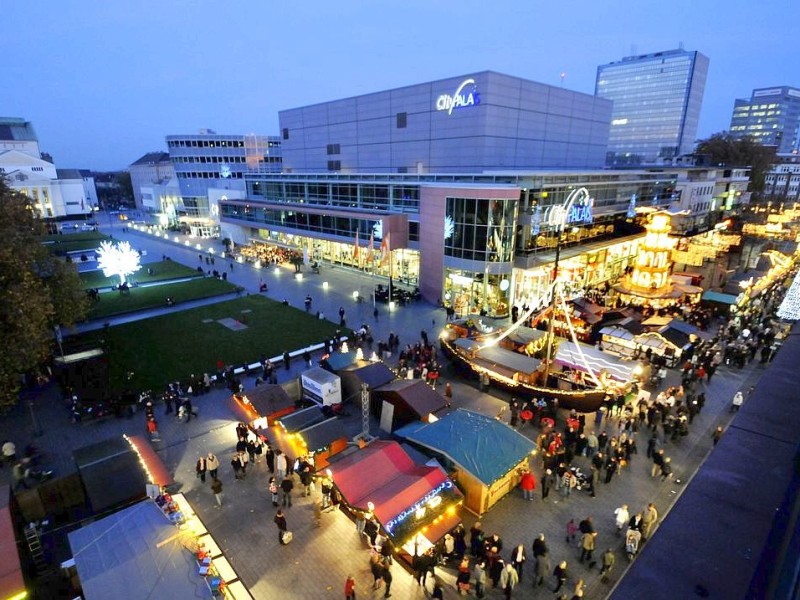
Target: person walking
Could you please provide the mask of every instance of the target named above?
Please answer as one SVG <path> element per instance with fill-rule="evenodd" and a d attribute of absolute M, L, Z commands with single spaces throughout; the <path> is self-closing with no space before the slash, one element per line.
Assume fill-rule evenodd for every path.
<path fill-rule="evenodd" d="M 285 478 L 287 471 L 287 459 L 285 454 L 283 454 L 281 450 L 275 450 L 275 468 L 276 480 L 281 481 Z"/>
<path fill-rule="evenodd" d="M 533 500 L 533 497 L 536 485 L 535 477 L 534 476 L 530 469 L 525 469 L 522 475 L 520 483 L 520 487 L 522 491 L 523 499 L 530 501 Z"/>
<path fill-rule="evenodd" d="M 523 566 L 527 558 L 526 552 L 525 548 L 523 544 L 519 544 L 512 552 L 510 564 L 515 568 L 518 576 L 518 580 L 522 580 L 522 572 Z"/>
<path fill-rule="evenodd" d="M 234 477 L 237 481 L 241 479 L 241 463 L 239 459 L 239 454 L 235 453 L 232 457 L 231 461 L 231 465 L 234 472 Z"/>
<path fill-rule="evenodd" d="M 722 426 L 718 426 L 713 433 L 712 437 L 713 444 L 715 447 L 721 438 L 724 431 Z"/>
<path fill-rule="evenodd" d="M 545 502 L 554 483 L 554 478 L 551 469 L 547 469 L 541 480 L 542 500 Z"/>
<path fill-rule="evenodd" d="M 282 491 L 282 505 L 286 507 L 288 501 L 288 507 L 292 507 L 292 492 L 294 485 L 293 479 L 290 474 L 287 474 L 281 482 L 280 487 Z"/>
<path fill-rule="evenodd" d="M 743 392 L 740 390 L 734 394 L 732 401 L 731 408 L 731 412 L 738 412 L 740 409 L 744 401 L 744 397 Z"/>
<path fill-rule="evenodd" d="M 207 465 L 206 458 L 201 456 L 196 463 L 196 476 L 205 484 L 206 477 Z"/>
<path fill-rule="evenodd" d="M 553 574 L 556 579 L 557 584 L 554 590 L 554 593 L 558 593 L 566 581 L 567 577 L 567 561 L 562 561 L 554 568 Z"/>
<path fill-rule="evenodd" d="M 206 458 L 206 467 L 208 472 L 212 479 L 217 479 L 217 475 L 218 471 L 220 465 L 219 460 L 213 453 L 209 452 Z"/>
<path fill-rule="evenodd" d="M 584 560 L 588 560 L 590 564 L 588 565 L 591 569 L 593 564 L 592 558 L 595 547 L 595 540 L 598 532 L 587 532 L 583 533 L 581 539 L 581 549 L 580 562 L 584 562 Z"/>
<path fill-rule="evenodd" d="M 452 386 L 450 382 L 445 383 L 445 389 L 444 393 L 446 406 L 449 408 L 452 406 Z"/>
<path fill-rule="evenodd" d="M 604 583 L 608 582 L 609 575 L 615 563 L 616 559 L 615 555 L 612 549 L 608 548 L 604 553 L 602 557 L 601 580 Z"/>
<path fill-rule="evenodd" d="M 620 534 L 623 528 L 627 526 L 630 520 L 630 516 L 628 508 L 628 505 L 624 504 L 623 505 L 614 510 L 616 527 L 618 535 Z"/>
<path fill-rule="evenodd" d="M 658 511 L 653 503 L 649 503 L 643 514 L 641 532 L 643 541 L 648 539 L 653 533 L 658 520 Z"/>
<path fill-rule="evenodd" d="M 383 564 L 382 579 L 386 586 L 384 598 L 392 597 L 390 591 L 393 578 L 391 571 L 391 566 L 388 561 L 384 561 Z"/>
<path fill-rule="evenodd" d="M 510 563 L 505 565 L 505 566 L 500 577 L 500 587 L 503 591 L 507 599 L 511 598 L 513 590 L 519 582 L 519 576 L 517 571 L 512 563 Z"/>
<path fill-rule="evenodd" d="M 211 488 L 213 494 L 214 494 L 216 501 L 216 508 L 222 507 L 222 493 L 223 487 L 220 480 L 215 477 L 212 479 Z"/>
<path fill-rule="evenodd" d="M 271 495 L 271 499 L 273 507 L 277 507 L 279 503 L 278 501 L 279 499 L 279 489 L 274 476 L 269 478 L 268 489 Z"/>
<path fill-rule="evenodd" d="M 487 578 L 486 569 L 486 565 L 484 561 L 480 560 L 476 562 L 476 563 L 473 569 L 472 576 L 475 583 L 475 591 L 477 598 L 483 598 L 485 594 L 485 589 Z"/>
<path fill-rule="evenodd" d="M 284 513 L 279 508 L 274 518 L 274 521 L 279 530 L 279 543 L 284 546 L 287 542 L 286 539 L 286 535 L 288 532 L 287 522 Z"/>
<path fill-rule="evenodd" d="M 356 600 L 356 593 L 355 589 L 356 587 L 356 583 L 354 579 L 352 574 L 349 574 L 346 580 L 344 588 L 345 600 Z"/>

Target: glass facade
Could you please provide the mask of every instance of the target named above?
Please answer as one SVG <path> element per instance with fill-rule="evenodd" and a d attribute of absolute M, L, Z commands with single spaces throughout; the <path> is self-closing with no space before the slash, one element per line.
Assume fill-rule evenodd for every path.
<path fill-rule="evenodd" d="M 449 197 L 446 202 L 444 251 L 445 259 L 444 305 L 453 308 L 457 314 L 480 313 L 495 317 L 503 317 L 509 315 L 511 270 L 513 258 L 514 231 L 518 201 L 512 200 Z"/>
<path fill-rule="evenodd" d="M 637 207 L 665 207 L 675 201 L 678 172 L 652 171 L 545 171 L 514 174 L 276 174 L 249 172 L 245 175 L 247 200 L 224 199 L 219 202 L 221 222 L 245 228 L 245 239 L 267 239 L 279 245 L 300 245 L 316 258 L 388 278 L 389 267 L 364 258 L 371 232 L 375 254 L 379 253 L 382 219 L 395 213 L 408 215 L 408 248 L 394 248 L 392 274 L 396 281 L 406 282 L 437 293 L 426 299 L 454 308 L 458 314 L 483 313 L 490 316 L 507 316 L 515 299 L 536 292 L 537 285 L 515 283 L 515 280 L 545 277 L 537 271 L 555 249 L 555 236 L 542 217 L 548 207 L 563 203 L 576 188 L 585 187 L 593 201 L 593 220 L 567 229 L 562 233 L 562 258 L 567 262 L 572 246 L 596 243 L 606 247 L 616 238 L 641 231 L 626 215 Z M 449 188 L 440 208 L 445 231 L 439 248 L 429 247 L 432 256 L 426 260 L 440 265 L 426 272 L 421 254 L 420 222 L 426 212 L 420 203 L 426 186 Z M 582 284 L 608 280 L 624 269 L 628 254 L 598 252 L 577 265 L 575 258 L 563 268 Z M 454 192 L 460 187 L 483 190 L 476 198 Z M 362 248 L 360 260 L 356 260 L 353 253 L 356 231 Z M 499 195 L 507 196 L 510 188 L 514 190 L 512 199 L 497 199 Z"/>
<path fill-rule="evenodd" d="M 598 67 L 595 95 L 614 101 L 609 139 L 607 164 L 620 166 L 653 163 L 690 152 L 694 145 L 709 59 L 700 53 L 676 50 L 631 57 Z"/>

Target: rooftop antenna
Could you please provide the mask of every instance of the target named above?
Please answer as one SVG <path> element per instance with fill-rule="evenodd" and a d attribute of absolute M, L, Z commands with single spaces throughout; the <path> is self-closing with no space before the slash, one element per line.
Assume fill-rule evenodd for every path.
<path fill-rule="evenodd" d="M 684 49 L 684 45 L 683 41 L 680 41 L 678 46 L 679 48 L 679 50 L 683 51 Z"/>
<path fill-rule="evenodd" d="M 560 74 L 560 79 L 561 87 L 563 87 L 565 78 L 567 73 L 562 71 Z"/>
<path fill-rule="evenodd" d="M 635 44 L 631 44 L 631 56 L 635 56 L 637 52 L 637 47 Z"/>

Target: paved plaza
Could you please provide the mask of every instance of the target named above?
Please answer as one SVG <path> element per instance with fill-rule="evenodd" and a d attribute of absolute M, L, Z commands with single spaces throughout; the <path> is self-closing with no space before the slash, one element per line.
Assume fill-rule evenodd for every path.
<path fill-rule="evenodd" d="M 156 407 L 162 441 L 154 444 L 157 451 L 255 599 L 290 598 L 306 599 L 341 598 L 345 577 L 354 574 L 360 598 L 383 597 L 383 591 L 372 592 L 368 548 L 357 536 L 354 525 L 339 511 L 324 513 L 321 528 L 315 527 L 311 503 L 317 498 L 302 498 L 295 487 L 295 503 L 286 516 L 295 540 L 289 545 L 280 547 L 267 486 L 269 474 L 263 461 L 249 470 L 246 480 L 235 481 L 228 462 L 235 443 L 235 416 L 228 405 L 229 391 L 218 389 L 195 400 L 200 416 L 186 423 L 162 414 L 163 406 Z M 650 478 L 650 461 L 644 456 L 648 434 L 640 432 L 636 438 L 640 454 L 608 485 L 600 483 L 596 499 L 581 490 L 564 499 L 554 490 L 544 503 L 538 489 L 534 501 L 524 501 L 518 490 L 501 501 L 480 519 L 487 534 L 498 532 L 504 542 L 504 557 L 520 542 L 529 552 L 534 536 L 544 532 L 549 545 L 552 566 L 567 559 L 569 575 L 566 590 L 571 597 L 574 584 L 581 577 L 588 584 L 584 598 L 605 598 L 628 564 L 614 526 L 614 508 L 628 503 L 632 514 L 654 501 L 662 519 L 712 448 L 712 431 L 732 419 L 727 409 L 735 391 L 755 385 L 766 369 L 754 361 L 741 370 L 721 367 L 706 391 L 707 400 L 704 411 L 695 418 L 687 436 L 666 444 L 666 454 L 671 457 L 676 477 L 666 482 Z M 306 272 L 300 281 L 293 276 L 294 269 L 282 267 L 260 270 L 236 263 L 227 278 L 255 294 L 262 280 L 268 283 L 268 297 L 286 301 L 302 310 L 306 293 L 314 298 L 314 308 L 334 319 L 342 305 L 351 328 L 369 322 L 376 341 L 387 339 L 390 331 L 399 334 L 401 344 L 416 342 L 421 330 L 436 334 L 444 324 L 445 311 L 421 302 L 391 310 L 383 303 L 376 322 L 371 304 L 353 302 L 353 290 L 366 297 L 378 280 L 344 269 L 324 265 L 319 275 Z M 0 437 L 14 441 L 20 449 L 32 440 L 47 453 L 47 463 L 61 476 L 75 471 L 71 451 L 122 433 L 144 434 L 143 414 L 97 423 L 73 424 L 56 388 L 51 386 L 27 395 L 0 423 Z M 571 517 L 578 521 L 592 515 L 598 533 L 596 559 L 609 547 L 617 551 L 617 562 L 609 583 L 601 583 L 598 570 L 579 563 L 579 549 L 565 542 L 565 525 Z M 446 361 L 439 384 L 453 383 L 453 404 L 495 417 L 507 403 L 508 393 L 494 389 L 482 394 L 472 382 L 458 378 Z M 123 232 L 120 223 L 109 229 L 117 239 L 129 239 L 136 248 L 147 250 L 146 260 L 160 260 L 163 254 L 192 267 L 198 264 L 198 250 L 133 231 Z M 195 459 L 210 451 L 220 456 L 224 506 L 216 509 L 210 487 L 194 477 Z M 398 563 L 393 566 L 393 598 L 424 598 L 424 592 Z M 532 560 L 530 556 L 520 586 L 514 591 L 513 598 L 552 598 L 553 577 L 541 588 L 532 587 Z M 454 565 L 436 569 L 446 584 L 445 596 L 454 598 Z M 278 367 L 279 383 L 298 376 L 305 366 L 297 359 L 289 371 Z M 147 317 L 185 308 L 179 307 L 147 311 Z M 538 430 L 529 426 L 520 431 L 535 441 Z M 462 516 L 467 530 L 476 519 L 466 511 Z M 136 320 L 137 314 L 110 320 L 112 324 Z M 10 482 L 10 469 L 0 470 L 0 482 Z M 33 437 L 33 415 L 44 433 Z M 678 372 L 672 371 L 666 383 L 678 383 Z M 488 589 L 487 598 L 502 597 L 501 591 Z M 531 461 L 538 479 L 542 469 L 535 458 Z M 587 415 L 587 429 L 595 428 L 593 415 Z M 254 386 L 253 378 L 245 380 L 245 390 Z M 576 464 L 588 467 L 587 459 L 577 458 Z M 373 419 L 372 434 L 378 434 L 377 422 Z M 616 430 L 615 422 L 601 427 Z"/>

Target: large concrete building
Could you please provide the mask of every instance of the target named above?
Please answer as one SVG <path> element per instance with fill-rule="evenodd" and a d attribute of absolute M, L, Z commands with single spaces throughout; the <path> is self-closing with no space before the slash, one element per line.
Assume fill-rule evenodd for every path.
<path fill-rule="evenodd" d="M 397 173 L 473 173 L 491 170 L 559 168 L 600 168 L 604 165 L 611 111 L 611 102 L 588 95 L 490 71 L 476 73 L 424 83 L 279 112 L 284 172 Z"/>
<path fill-rule="evenodd" d="M 749 99 L 736 99 L 730 125 L 730 133 L 737 137 L 750 136 L 764 145 L 776 147 L 777 154 L 785 154 L 800 151 L 800 89 L 786 86 L 755 89 Z"/>
<path fill-rule="evenodd" d="M 40 217 L 55 220 L 89 215 L 97 204 L 97 197 L 93 178 L 85 172 L 75 169 L 57 169 L 53 162 L 43 159 L 39 147 L 38 139 L 31 123 L 21 118 L 7 118 L 0 118 L 0 176 L 4 176 L 10 187 L 26 195 L 31 199 L 33 208 Z"/>
<path fill-rule="evenodd" d="M 217 200 L 222 197 L 241 198 L 244 192 L 244 174 L 251 170 L 257 169 L 267 172 L 281 172 L 281 140 L 275 136 L 218 134 L 212 130 L 204 129 L 195 135 L 171 135 L 166 138 L 169 156 L 174 169 L 180 192 L 179 218 L 189 227 L 194 235 L 205 237 L 218 235 L 218 219 Z"/>
<path fill-rule="evenodd" d="M 491 72 L 485 72 L 280 112 L 285 173 L 245 172 L 243 196 L 219 198 L 221 234 L 240 245 L 256 246 L 279 246 L 303 252 L 307 261 L 320 261 L 360 270 L 382 280 L 418 287 L 424 299 L 453 308 L 457 314 L 509 315 L 512 305 L 531 305 L 549 287 L 556 245 L 562 247 L 560 277 L 574 291 L 616 279 L 634 262 L 642 232 L 635 219 L 637 207 L 684 208 L 692 215 L 685 230 L 699 230 L 721 217 L 714 200 L 717 173 L 678 167 L 616 171 L 574 166 L 604 163 L 611 102 Z M 566 227 L 557 227 L 555 215 L 566 205 Z"/>
<path fill-rule="evenodd" d="M 632 166 L 665 163 L 681 155 L 690 153 L 694 147 L 709 62 L 708 58 L 699 52 L 680 49 L 627 57 L 598 67 L 595 92 L 598 97 L 614 101 L 609 138 L 607 162 L 608 166 Z"/>
<path fill-rule="evenodd" d="M 167 212 L 166 200 L 158 196 L 154 197 L 152 191 L 153 187 L 162 187 L 166 188 L 170 186 L 174 188 L 176 197 L 180 197 L 175 170 L 168 153 L 156 151 L 147 153 L 132 163 L 128 168 L 131 180 L 135 202 L 137 209 L 147 212 Z"/>

